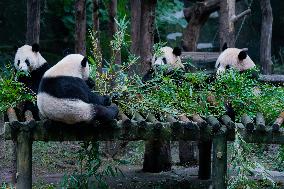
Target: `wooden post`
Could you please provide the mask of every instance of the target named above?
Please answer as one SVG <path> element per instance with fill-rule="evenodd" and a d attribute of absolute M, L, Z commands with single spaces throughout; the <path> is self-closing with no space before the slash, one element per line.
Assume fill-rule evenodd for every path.
<path fill-rule="evenodd" d="M 32 142 L 31 135 L 29 127 L 29 125 L 22 125 L 18 133 L 17 138 L 17 164 L 18 162 L 17 169 L 17 189 L 27 189 L 32 188 Z"/>
<path fill-rule="evenodd" d="M 169 171 L 171 168 L 171 154 L 170 141 L 166 141 L 158 138 L 156 139 L 150 139 L 146 141 L 145 142 L 145 149 L 143 167 L 143 171 L 147 172 L 151 172 L 155 173 L 163 171 Z M 153 114 L 149 114 L 147 117 L 147 121 L 148 121 L 153 123 L 157 125 L 153 131 L 160 133 L 161 132 L 159 128 L 163 128 L 162 127 L 161 123 L 157 120 Z"/>
<path fill-rule="evenodd" d="M 34 43 L 39 43 L 40 29 L 40 0 L 27 0 L 27 22 L 26 39 L 26 43 L 30 45 L 31 45 Z"/>
<path fill-rule="evenodd" d="M 212 174 L 213 188 L 216 189 L 225 189 L 226 187 L 227 166 L 227 147 L 226 134 L 226 130 L 223 126 L 219 133 L 214 136 L 213 139 L 213 157 Z"/>

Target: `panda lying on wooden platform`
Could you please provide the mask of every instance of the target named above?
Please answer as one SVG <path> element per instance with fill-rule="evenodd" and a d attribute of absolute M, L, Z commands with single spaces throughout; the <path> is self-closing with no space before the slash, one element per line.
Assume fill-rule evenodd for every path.
<path fill-rule="evenodd" d="M 86 57 L 79 54 L 69 54 L 46 72 L 41 80 L 37 97 L 37 104 L 40 112 L 43 116 L 52 120 L 63 122 L 69 124 L 74 124 L 80 122 L 90 122 L 93 120 L 107 121 L 116 118 L 118 114 L 118 108 L 115 104 L 111 104 L 110 96 L 103 96 L 93 93 L 86 83 L 89 78 L 89 65 Z"/>

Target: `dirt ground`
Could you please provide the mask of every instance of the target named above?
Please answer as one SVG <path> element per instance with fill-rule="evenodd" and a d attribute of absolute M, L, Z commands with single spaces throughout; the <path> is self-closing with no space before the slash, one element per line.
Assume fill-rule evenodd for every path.
<path fill-rule="evenodd" d="M 210 188 L 209 181 L 202 183 L 197 179 L 198 167 L 190 167 L 186 168 L 174 165 L 172 170 L 168 172 L 156 173 L 144 173 L 141 171 L 143 159 L 143 153 L 144 149 L 141 144 L 131 143 L 129 148 L 122 158 L 124 160 L 129 163 L 125 165 L 118 165 L 118 168 L 122 171 L 123 175 L 119 175 L 115 177 L 107 177 L 107 182 L 112 189 L 126 189 L 139 188 L 143 189 L 158 188 L 168 189 L 172 188 L 176 189 L 191 188 L 196 188 L 200 189 L 205 188 Z M 75 171 L 81 170 L 78 166 L 78 154 L 76 153 L 80 148 L 80 144 L 77 142 L 33 142 L 33 176 L 34 188 L 49 188 L 48 186 L 58 185 L 65 174 L 71 174 Z M 0 150 L 0 183 L 8 183 L 11 181 L 12 165 L 11 159 L 12 155 L 12 141 L 6 141 L 1 145 L 3 146 Z M 279 186 L 284 186 L 284 172 L 271 171 L 271 174 L 274 180 L 279 183 Z M 172 149 L 172 159 L 175 165 L 178 161 L 178 151 L 177 144 L 173 142 Z M 95 185 L 91 179 L 90 184 Z"/>

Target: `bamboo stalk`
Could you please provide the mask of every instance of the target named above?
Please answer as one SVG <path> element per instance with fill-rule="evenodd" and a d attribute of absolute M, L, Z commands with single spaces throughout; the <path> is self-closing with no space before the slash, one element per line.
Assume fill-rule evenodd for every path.
<path fill-rule="evenodd" d="M 251 118 L 246 114 L 245 114 L 241 117 L 241 121 L 244 125 L 248 132 L 249 132 L 253 131 L 254 127 L 254 124 Z"/>

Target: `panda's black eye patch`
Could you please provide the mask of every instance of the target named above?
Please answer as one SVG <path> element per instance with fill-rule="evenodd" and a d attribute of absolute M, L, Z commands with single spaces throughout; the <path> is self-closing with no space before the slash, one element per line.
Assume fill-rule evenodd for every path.
<path fill-rule="evenodd" d="M 19 59 L 17 63 L 19 67 L 20 64 L 20 60 Z"/>
<path fill-rule="evenodd" d="M 232 67 L 230 65 L 226 65 L 226 69 L 230 69 Z"/>
<path fill-rule="evenodd" d="M 28 66 L 30 66 L 30 63 L 28 59 L 26 59 L 25 62 L 27 65 Z"/>
<path fill-rule="evenodd" d="M 155 62 L 157 59 L 157 57 L 155 57 Z"/>
<path fill-rule="evenodd" d="M 168 64 L 167 63 L 165 56 L 162 60 L 164 63 L 164 64 Z"/>

